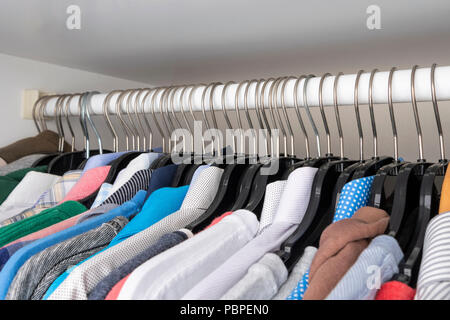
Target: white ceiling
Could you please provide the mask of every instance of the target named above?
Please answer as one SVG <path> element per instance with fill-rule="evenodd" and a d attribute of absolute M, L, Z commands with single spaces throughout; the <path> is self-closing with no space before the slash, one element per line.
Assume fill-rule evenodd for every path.
<path fill-rule="evenodd" d="M 318 67 L 331 72 L 340 67 L 355 70 L 360 66 L 388 67 L 392 63 L 401 66 L 412 61 L 417 64 L 436 62 L 450 65 L 450 0 L 339 0 L 314 1 L 284 0 L 132 0 L 0 0 L 0 52 L 132 80 L 155 84 L 182 83 L 249 78 L 315 72 Z M 366 7 L 375 3 L 381 7 L 381 30 L 371 31 L 366 28 Z M 81 7 L 81 30 L 70 31 L 66 27 L 66 7 L 75 3 Z"/>

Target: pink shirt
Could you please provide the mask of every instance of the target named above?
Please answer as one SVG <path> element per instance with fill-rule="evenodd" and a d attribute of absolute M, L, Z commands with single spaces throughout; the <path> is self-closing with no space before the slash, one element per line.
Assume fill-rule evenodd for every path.
<path fill-rule="evenodd" d="M 71 189 L 60 203 L 71 200 L 76 201 L 83 199 L 97 191 L 106 179 L 111 167 L 112 166 L 104 166 L 90 169 L 83 174 L 77 182 Z"/>

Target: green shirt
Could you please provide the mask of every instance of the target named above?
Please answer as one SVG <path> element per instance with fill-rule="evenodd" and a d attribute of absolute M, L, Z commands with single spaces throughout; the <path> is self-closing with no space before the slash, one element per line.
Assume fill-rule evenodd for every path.
<path fill-rule="evenodd" d="M 47 166 L 40 166 L 33 168 L 27 168 L 14 171 L 4 176 L 0 176 L 0 204 L 2 204 L 13 190 L 18 185 L 28 172 L 32 171 L 43 172 L 47 172 Z"/>
<path fill-rule="evenodd" d="M 84 212 L 87 210 L 85 206 L 78 202 L 74 201 L 66 201 L 66 202 L 51 208 L 44 210 L 38 214 L 16 222 L 14 223 L 0 228 L 0 247 L 5 245 L 20 238 L 45 228 L 62 221 Z"/>

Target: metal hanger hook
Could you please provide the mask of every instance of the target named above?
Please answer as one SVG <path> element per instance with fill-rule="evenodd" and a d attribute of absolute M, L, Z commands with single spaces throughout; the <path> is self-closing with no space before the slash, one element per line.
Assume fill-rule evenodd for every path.
<path fill-rule="evenodd" d="M 388 87 L 388 104 L 392 129 L 393 136 L 394 152 L 394 158 L 395 162 L 399 162 L 398 147 L 398 137 L 394 111 L 392 95 L 392 81 L 394 72 L 396 69 L 396 67 L 392 67 L 390 70 L 389 74 Z"/>
<path fill-rule="evenodd" d="M 368 96 L 368 101 L 371 123 L 372 130 L 373 136 L 373 148 L 374 158 L 378 158 L 378 144 L 377 133 L 373 104 L 373 81 L 375 73 L 379 70 L 375 68 L 376 69 L 373 69 L 370 75 L 369 83 Z"/>
<path fill-rule="evenodd" d="M 360 161 L 362 162 L 364 159 L 364 153 L 363 134 L 362 127 L 359 108 L 359 102 L 358 98 L 359 88 L 359 83 L 360 77 L 364 70 L 359 70 L 357 74 L 355 79 L 354 92 L 354 105 L 355 113 L 357 124 L 359 139 L 359 151 Z"/>
<path fill-rule="evenodd" d="M 337 126 L 339 138 L 340 146 L 340 156 L 341 160 L 344 159 L 344 142 L 342 126 L 340 116 L 338 102 L 337 88 L 339 79 L 343 74 L 344 73 L 340 72 L 335 76 L 334 80 L 333 89 L 333 98 L 335 115 Z"/>
<path fill-rule="evenodd" d="M 307 85 L 310 79 L 314 77 L 314 75 L 310 74 L 305 78 L 303 88 L 303 100 L 305 109 L 309 120 L 313 129 L 313 131 L 316 137 L 317 153 L 318 157 L 322 157 L 321 156 L 320 135 L 319 134 L 317 127 L 311 113 L 307 100 Z"/>
<path fill-rule="evenodd" d="M 332 156 L 331 145 L 330 131 L 328 125 L 323 105 L 323 83 L 326 77 L 332 76 L 331 73 L 326 73 L 321 77 L 319 85 L 319 107 L 325 132 L 326 133 L 327 149 L 327 156 Z"/>
<path fill-rule="evenodd" d="M 411 99 L 414 117 L 415 119 L 416 129 L 418 137 L 418 145 L 419 157 L 418 161 L 425 161 L 423 154 L 423 143 L 422 132 L 419 115 L 418 112 L 417 104 L 415 90 L 415 74 L 416 70 L 418 67 L 418 65 L 414 65 L 411 71 Z"/>
<path fill-rule="evenodd" d="M 436 121 L 437 128 L 439 136 L 440 156 L 440 160 L 443 161 L 445 160 L 445 149 L 443 132 L 440 117 L 438 105 L 436 96 L 435 79 L 435 71 L 437 64 L 433 63 L 431 67 L 430 75 L 431 85 L 431 91 L 433 107 L 434 112 Z"/>

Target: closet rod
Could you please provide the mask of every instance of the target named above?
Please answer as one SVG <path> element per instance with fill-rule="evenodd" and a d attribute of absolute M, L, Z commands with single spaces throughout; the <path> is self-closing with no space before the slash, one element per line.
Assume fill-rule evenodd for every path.
<path fill-rule="evenodd" d="M 393 103 L 411 102 L 411 88 L 410 83 L 411 69 L 407 70 L 398 70 L 394 72 L 392 81 Z M 432 101 L 430 76 L 431 67 L 417 69 L 415 83 L 417 101 Z M 450 66 L 436 67 L 435 76 L 436 96 L 439 101 L 450 100 Z M 357 74 L 348 74 L 340 77 L 337 88 L 339 105 L 353 105 L 355 79 Z M 375 104 L 386 104 L 388 99 L 388 81 L 389 71 L 380 71 L 375 74 L 373 81 L 373 100 Z M 318 94 L 321 74 L 309 80 L 307 90 L 307 99 L 309 106 L 318 106 Z M 358 100 L 360 104 L 367 104 L 370 70 L 366 70 L 360 77 Z M 323 85 L 323 105 L 328 106 L 333 106 L 333 87 L 335 75 L 325 78 Z M 107 93 L 93 95 L 91 102 L 91 114 L 103 115 L 103 103 Z M 285 92 L 286 107 L 294 107 L 294 101 L 293 96 L 295 79 L 291 79 L 286 85 Z M 238 83 L 228 86 L 225 103 L 227 109 L 234 110 L 235 94 Z M 192 107 L 194 111 L 201 111 L 202 92 L 205 87 L 198 87 L 193 95 Z M 249 109 L 255 109 L 255 95 L 256 83 L 254 82 L 249 86 L 248 101 Z M 223 85 L 218 85 L 214 93 L 214 109 L 221 110 L 221 98 Z M 45 116 L 55 116 L 55 105 L 57 98 L 51 98 L 46 104 Z M 78 104 L 78 96 L 71 100 L 70 109 L 71 115 L 79 115 Z M 180 111 L 179 98 L 182 90 L 181 86 L 174 95 L 174 111 Z M 299 104 L 303 106 L 303 89 L 304 79 L 299 82 L 298 97 Z M 144 112 L 151 113 L 152 92 L 145 101 Z M 112 98 L 108 109 L 111 114 L 115 114 L 115 103 L 119 94 L 115 94 Z M 191 88 L 187 88 L 184 97 L 184 110 L 189 111 L 188 99 Z M 242 86 L 240 94 L 240 105 L 243 109 L 245 86 Z M 164 90 L 159 90 L 154 111 L 159 112 L 158 98 Z M 268 100 L 269 90 L 266 86 L 266 103 Z M 125 98 L 121 109 L 126 112 Z M 209 109 L 209 99 L 206 99 L 206 109 Z M 134 102 L 134 94 L 130 102 Z M 142 93 L 141 98 L 146 95 Z"/>

